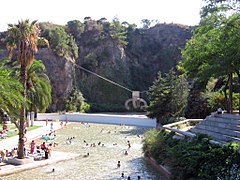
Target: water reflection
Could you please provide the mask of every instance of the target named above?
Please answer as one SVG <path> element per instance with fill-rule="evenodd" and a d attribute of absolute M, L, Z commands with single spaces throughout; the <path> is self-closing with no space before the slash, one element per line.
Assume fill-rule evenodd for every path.
<path fill-rule="evenodd" d="M 10 179 L 24 180 L 29 179 L 40 180 L 45 179 L 70 180 L 74 179 L 79 180 L 99 180 L 126 179 L 129 175 L 133 179 L 137 179 L 137 175 L 141 177 L 141 179 L 158 180 L 163 178 L 146 163 L 143 158 L 141 140 L 142 142 L 143 133 L 148 129 L 130 126 L 123 126 L 100 124 L 91 124 L 71 123 L 67 128 L 57 131 L 55 141 L 60 144 L 54 150 L 81 154 L 82 156 L 73 160 L 57 163 L 31 170 L 8 176 L 2 178 L 5 180 Z M 116 167 L 119 160 L 120 162 L 120 167 Z M 72 137 L 71 144 L 67 141 Z M 37 140 L 39 145 L 43 140 Z M 127 150 L 128 155 L 123 154 Z M 131 147 L 128 146 L 128 141 L 131 145 Z M 88 152 L 90 156 L 85 156 Z M 124 178 L 121 178 L 122 174 L 124 174 Z M 53 168 L 55 172 L 51 172 Z"/>

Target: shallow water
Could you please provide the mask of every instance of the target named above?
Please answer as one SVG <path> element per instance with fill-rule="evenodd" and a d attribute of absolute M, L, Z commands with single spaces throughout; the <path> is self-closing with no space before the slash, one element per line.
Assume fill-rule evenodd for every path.
<path fill-rule="evenodd" d="M 73 160 L 65 161 L 30 170 L 15 174 L 3 177 L 3 180 L 13 179 L 22 180 L 30 179 L 39 180 L 44 179 L 67 180 L 101 180 L 126 179 L 129 175 L 133 179 L 137 179 L 137 176 L 141 176 L 141 179 L 146 180 L 160 180 L 164 178 L 143 160 L 142 143 L 143 134 L 148 128 L 128 126 L 111 125 L 101 124 L 91 124 L 71 123 L 67 127 L 56 132 L 55 142 L 59 143 L 59 146 L 53 148 L 52 150 L 69 152 L 81 154 L 82 156 Z M 70 144 L 66 139 L 70 137 L 75 137 Z M 117 163 L 118 161 L 122 162 L 120 168 L 117 168 Z M 91 147 L 89 146 L 95 142 L 96 147 Z M 132 145 L 128 149 L 127 141 Z M 124 151 L 128 151 L 128 155 L 124 155 Z M 88 153 L 91 154 L 87 157 L 83 156 Z M 124 178 L 120 178 L 122 173 L 124 173 Z M 42 141 L 38 139 L 37 143 L 41 143 Z M 51 172 L 54 167 L 55 172 Z M 100 146 L 97 144 L 101 142 Z"/>

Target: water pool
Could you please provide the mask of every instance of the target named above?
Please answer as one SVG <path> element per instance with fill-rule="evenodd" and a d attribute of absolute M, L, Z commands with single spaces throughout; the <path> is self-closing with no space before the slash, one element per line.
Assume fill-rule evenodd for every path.
<path fill-rule="evenodd" d="M 60 144 L 52 150 L 69 152 L 81 154 L 82 156 L 73 160 L 65 161 L 30 170 L 7 176 L 1 178 L 4 180 L 12 179 L 23 180 L 29 179 L 36 180 L 49 179 L 66 180 L 70 180 L 74 179 L 79 180 L 101 180 L 126 179 L 129 175 L 133 179 L 137 179 L 138 176 L 145 180 L 160 180 L 164 178 L 143 160 L 142 145 L 142 140 L 143 134 L 148 128 L 129 126 L 98 124 L 74 123 L 70 123 L 67 127 L 57 131 L 55 141 Z M 121 166 L 117 168 L 118 161 L 120 161 Z M 66 139 L 74 137 L 71 142 Z M 41 143 L 43 140 L 37 140 L 37 143 Z M 123 172 L 125 178 L 120 178 Z M 83 156 L 89 153 L 88 158 Z M 95 142 L 95 147 L 91 147 L 91 143 L 93 145 Z M 129 140 L 131 147 L 127 145 Z M 128 155 L 123 154 L 127 150 Z M 55 172 L 51 172 L 54 167 Z"/>

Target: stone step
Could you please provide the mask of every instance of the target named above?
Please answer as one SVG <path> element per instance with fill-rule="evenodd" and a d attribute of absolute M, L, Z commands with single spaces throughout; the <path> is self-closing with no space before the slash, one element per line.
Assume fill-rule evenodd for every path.
<path fill-rule="evenodd" d="M 191 132 L 198 133 L 206 134 L 217 140 L 226 142 L 237 141 L 235 142 L 240 142 L 240 117 L 239 115 L 227 114 L 213 114 L 211 115 L 206 117 L 205 120 L 201 121 L 200 123 L 190 130 Z"/>
<path fill-rule="evenodd" d="M 212 122 L 224 123 L 227 124 L 240 125 L 240 119 L 225 119 L 224 117 L 216 116 L 208 116 L 205 120 Z"/>
<path fill-rule="evenodd" d="M 223 128 L 217 127 L 219 126 L 210 126 L 202 124 L 199 124 L 199 125 L 194 128 L 198 128 L 203 129 L 210 131 L 211 131 L 222 134 L 235 137 L 240 138 L 240 131 L 237 131 L 233 129 Z"/>
<path fill-rule="evenodd" d="M 233 136 L 230 140 L 230 137 L 222 134 L 220 133 L 210 131 L 203 129 L 199 129 L 201 128 L 197 129 L 195 128 L 191 130 L 191 132 L 204 134 L 208 135 L 214 139 L 221 142 L 229 142 L 233 141 Z"/>
<path fill-rule="evenodd" d="M 240 143 L 240 138 L 233 137 L 227 136 L 228 142 L 232 142 L 232 141 Z"/>
<path fill-rule="evenodd" d="M 201 124 L 202 125 L 204 125 L 214 127 L 218 127 L 224 129 L 231 129 L 236 131 L 240 131 L 240 125 L 235 125 L 227 123 L 224 123 L 213 121 L 204 120 L 199 124 L 197 126 Z"/>

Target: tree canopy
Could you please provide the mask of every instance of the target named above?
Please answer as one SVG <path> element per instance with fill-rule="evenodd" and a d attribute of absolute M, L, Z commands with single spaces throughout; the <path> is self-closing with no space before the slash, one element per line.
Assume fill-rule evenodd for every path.
<path fill-rule="evenodd" d="M 22 89 L 23 88 L 21 83 L 17 79 L 13 77 L 12 72 L 10 69 L 5 66 L 1 65 L 0 68 L 0 111 L 7 113 L 10 117 L 14 118 L 18 117 L 20 112 L 21 104 L 24 100 L 24 99 L 21 93 Z"/>
<path fill-rule="evenodd" d="M 201 81 L 204 86 L 206 85 L 210 78 L 224 78 L 228 77 L 228 80 L 226 82 L 226 87 L 228 87 L 229 91 L 228 106 L 228 111 L 232 111 L 232 95 L 233 91 L 232 86 L 232 79 L 234 74 L 240 75 L 240 67 L 239 61 L 240 35 L 239 31 L 240 25 L 240 14 L 235 12 L 230 15 L 226 13 L 227 10 L 231 10 L 233 7 L 225 4 L 225 1 L 211 1 L 212 3 L 203 8 L 202 14 L 202 18 L 200 24 L 194 30 L 192 38 L 188 41 L 184 49 L 182 49 L 182 60 L 180 63 L 180 69 L 184 71 L 190 78 L 195 78 L 195 80 Z M 226 94 L 226 88 L 225 91 Z"/>
<path fill-rule="evenodd" d="M 186 106 L 188 93 L 188 84 L 186 80 L 185 80 L 183 76 L 177 76 L 175 72 L 172 70 L 170 70 L 169 73 L 165 73 L 163 76 L 159 71 L 157 79 L 154 81 L 152 86 L 150 87 L 147 95 L 150 102 L 150 104 L 148 108 L 147 109 L 147 115 L 151 118 L 155 118 L 157 119 L 159 123 L 163 124 L 166 119 L 166 118 L 179 116 L 184 115 L 184 111 Z"/>

